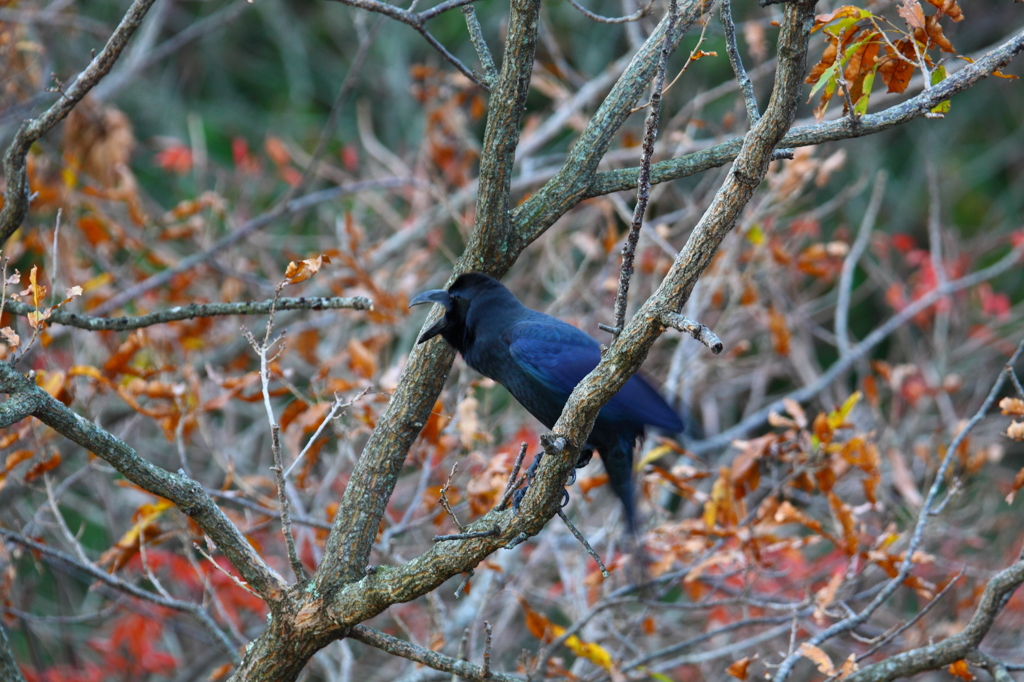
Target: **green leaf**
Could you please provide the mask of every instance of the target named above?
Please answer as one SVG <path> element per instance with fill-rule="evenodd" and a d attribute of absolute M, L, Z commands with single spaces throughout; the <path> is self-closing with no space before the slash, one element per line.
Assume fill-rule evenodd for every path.
<path fill-rule="evenodd" d="M 931 78 L 931 85 L 936 85 L 946 78 L 947 74 L 944 66 L 941 65 L 932 71 Z M 951 104 L 949 100 L 944 100 L 930 110 L 933 113 L 944 114 L 950 111 Z"/>
<path fill-rule="evenodd" d="M 868 107 L 871 92 L 873 87 L 873 82 L 878 68 L 877 64 L 864 78 L 862 86 L 862 92 L 861 96 L 855 104 L 854 109 L 855 113 L 860 116 L 866 114 Z"/>

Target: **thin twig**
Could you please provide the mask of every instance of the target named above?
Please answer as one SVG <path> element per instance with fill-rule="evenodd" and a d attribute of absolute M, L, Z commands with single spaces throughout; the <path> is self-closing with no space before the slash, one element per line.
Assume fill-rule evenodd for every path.
<path fill-rule="evenodd" d="M 273 319 L 276 307 L 277 299 L 286 283 L 285 279 L 277 286 L 277 294 L 271 306 L 262 343 L 258 344 L 249 332 L 243 328 L 243 333 L 259 357 L 263 400 L 271 430 L 273 463 L 271 470 L 274 472 L 280 509 L 282 530 L 286 543 L 288 558 L 296 578 L 300 583 L 306 579 L 305 569 L 298 555 L 292 530 L 289 512 L 290 504 L 286 490 L 287 485 L 284 473 L 280 439 L 280 427 L 275 417 L 270 398 L 270 374 L 269 363 L 274 358 L 268 358 L 269 351 L 279 339 L 272 339 Z"/>
<path fill-rule="evenodd" d="M 483 668 L 471 663 L 444 655 L 391 636 L 364 625 L 354 625 L 347 636 L 363 643 L 377 648 L 391 654 L 403 657 L 430 667 L 465 679 L 477 681 L 490 680 L 498 682 L 523 682 L 522 678 L 490 670 L 485 678 Z"/>
<path fill-rule="evenodd" d="M 856 660 L 859 662 L 869 657 L 889 642 L 893 640 L 917 622 L 932 609 L 953 586 L 965 575 L 966 564 L 951 581 L 927 604 L 910 620 L 893 631 L 886 635 L 867 651 L 857 656 Z"/>
<path fill-rule="evenodd" d="M 568 0 L 571 5 L 586 17 L 598 23 L 613 24 L 622 24 L 637 21 L 650 13 L 654 0 L 648 0 L 647 4 L 643 6 L 636 11 L 629 15 L 617 17 L 606 17 L 592 12 L 579 4 L 577 0 Z"/>
<path fill-rule="evenodd" d="M 483 531 L 468 532 L 446 535 L 436 535 L 432 538 L 434 542 L 439 542 L 461 540 L 500 536 L 500 529 L 496 526 L 489 530 Z"/>
<path fill-rule="evenodd" d="M 465 18 L 471 42 L 478 55 L 483 71 L 484 82 L 490 87 L 495 83 L 498 73 L 490 50 L 483 36 L 482 28 L 473 6 L 468 4 L 463 6 L 461 10 Z"/>
<path fill-rule="evenodd" d="M 283 298 L 276 300 L 254 301 L 227 303 L 190 304 L 134 317 L 98 317 L 57 310 L 46 319 L 45 323 L 75 327 L 91 331 L 124 331 L 138 329 L 160 324 L 206 317 L 237 315 L 253 315 L 268 314 L 272 308 L 278 310 L 336 310 L 340 309 L 373 310 L 373 302 L 364 297 L 335 297 Z M 9 312 L 24 317 L 35 311 L 34 307 L 23 302 L 11 299 L 4 299 L 3 304 Z"/>
<path fill-rule="evenodd" d="M 485 644 L 483 656 L 483 669 L 482 673 L 484 678 L 489 678 L 491 674 L 490 666 L 491 662 L 492 628 L 489 622 L 485 620 L 484 622 L 484 626 L 486 633 Z"/>
<path fill-rule="evenodd" d="M 193 615 L 200 623 L 215 639 L 232 661 L 237 664 L 240 660 L 234 646 L 209 615 L 199 604 L 166 597 L 144 590 L 98 568 L 90 562 L 83 562 L 73 556 L 4 528 L 0 527 L 0 536 L 42 554 L 50 557 L 66 565 L 131 596 L 149 601 L 155 604 Z"/>
<path fill-rule="evenodd" d="M 447 497 L 447 493 L 450 488 L 452 480 L 457 470 L 458 462 L 455 462 L 443 487 L 440 492 L 439 501 L 443 508 L 453 521 L 461 534 L 464 528 L 453 511 Z"/>
<path fill-rule="evenodd" d="M 725 34 L 727 51 L 737 82 L 743 95 L 750 127 L 754 126 L 760 118 L 757 102 L 752 83 L 743 64 L 737 43 L 735 25 L 733 19 L 731 7 L 731 0 L 720 0 L 720 15 Z"/>
<path fill-rule="evenodd" d="M 344 402 L 336 396 L 328 414 L 324 418 L 314 433 L 308 440 L 302 450 L 284 473 L 286 479 L 294 469 L 302 460 L 306 454 L 310 449 L 326 426 L 337 416 L 340 410 L 350 406 L 369 391 L 369 388 L 365 388 L 351 400 Z"/>
<path fill-rule="evenodd" d="M 518 477 L 528 446 L 527 442 L 522 442 L 520 450 L 514 464 L 507 484 L 502 496 L 494 509 L 500 511 L 505 508 L 519 484 Z"/>
<path fill-rule="evenodd" d="M 476 0 L 449 0 L 421 13 L 417 13 L 407 10 L 376 0 L 336 0 L 342 4 L 379 13 L 406 24 L 421 34 L 431 46 L 441 54 L 443 58 L 454 66 L 468 78 L 488 92 L 490 87 L 484 82 L 470 69 L 444 47 L 425 27 L 426 21 L 446 11 L 468 4 Z"/>
<path fill-rule="evenodd" d="M 595 561 L 598 565 L 603 577 L 609 578 L 610 574 L 600 557 L 580 531 L 572 524 L 563 510 L 559 508 L 558 515 L 570 530 L 573 535 L 584 547 L 588 553 Z"/>
<path fill-rule="evenodd" d="M 850 352 L 850 343 L 848 331 L 848 319 L 854 272 L 859 261 L 869 243 L 881 205 L 887 180 L 887 172 L 881 169 L 876 175 L 874 185 L 867 209 L 862 219 L 855 242 L 844 260 L 838 284 L 838 297 L 836 307 L 834 328 L 840 356 L 844 356 Z"/>
<path fill-rule="evenodd" d="M 650 103 L 650 109 L 645 124 L 645 131 L 637 187 L 637 202 L 634 209 L 633 219 L 627 239 L 621 251 L 622 258 L 618 288 L 614 305 L 614 329 L 621 331 L 625 324 L 628 290 L 634 270 L 633 265 L 636 247 L 650 195 L 650 171 L 661 111 L 661 99 L 668 59 L 672 50 L 672 40 L 678 11 L 677 0 L 670 0 L 667 26 L 656 73 Z"/>

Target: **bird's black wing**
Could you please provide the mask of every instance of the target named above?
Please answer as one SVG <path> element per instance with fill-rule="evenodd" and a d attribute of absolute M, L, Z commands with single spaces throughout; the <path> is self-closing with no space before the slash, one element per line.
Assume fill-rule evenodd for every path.
<path fill-rule="evenodd" d="M 503 336 L 515 361 L 523 370 L 550 390 L 558 394 L 564 403 L 575 386 L 599 363 L 601 357 L 599 344 L 584 332 L 555 318 L 539 313 L 511 326 Z M 683 425 L 679 417 L 641 376 L 633 375 L 602 410 L 601 417 L 617 422 L 628 422 L 634 424 L 647 424 L 675 432 L 682 431 Z"/>

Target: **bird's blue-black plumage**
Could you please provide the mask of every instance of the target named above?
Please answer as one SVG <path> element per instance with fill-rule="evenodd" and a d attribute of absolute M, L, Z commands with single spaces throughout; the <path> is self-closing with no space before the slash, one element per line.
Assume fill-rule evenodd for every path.
<path fill-rule="evenodd" d="M 421 342 L 438 333 L 461 353 L 469 366 L 501 384 L 532 414 L 549 429 L 555 424 L 572 390 L 600 362 L 600 345 L 586 333 L 558 319 L 525 307 L 497 280 L 479 273 L 469 273 L 458 277 L 447 292 L 437 291 L 427 292 L 413 299 L 412 304 L 434 301 L 446 306 L 446 316 L 420 337 Z M 636 528 L 635 502 L 632 481 L 632 451 L 647 424 L 676 433 L 684 430 L 682 421 L 642 376 L 634 375 L 600 411 L 578 465 L 586 464 L 594 448 L 601 455 L 613 489 L 624 505 L 631 530 Z"/>

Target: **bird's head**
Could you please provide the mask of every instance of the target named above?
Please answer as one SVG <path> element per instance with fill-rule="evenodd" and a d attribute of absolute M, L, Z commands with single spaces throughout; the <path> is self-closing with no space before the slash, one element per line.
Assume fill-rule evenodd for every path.
<path fill-rule="evenodd" d="M 421 333 L 416 343 L 423 343 L 440 334 L 451 345 L 462 353 L 469 340 L 466 335 L 472 335 L 474 303 L 479 303 L 493 293 L 514 298 L 502 284 L 488 275 L 473 272 L 460 275 L 447 290 L 442 289 L 428 290 L 417 295 L 409 303 L 409 307 L 429 303 L 436 303 L 445 307 L 445 315 Z"/>

